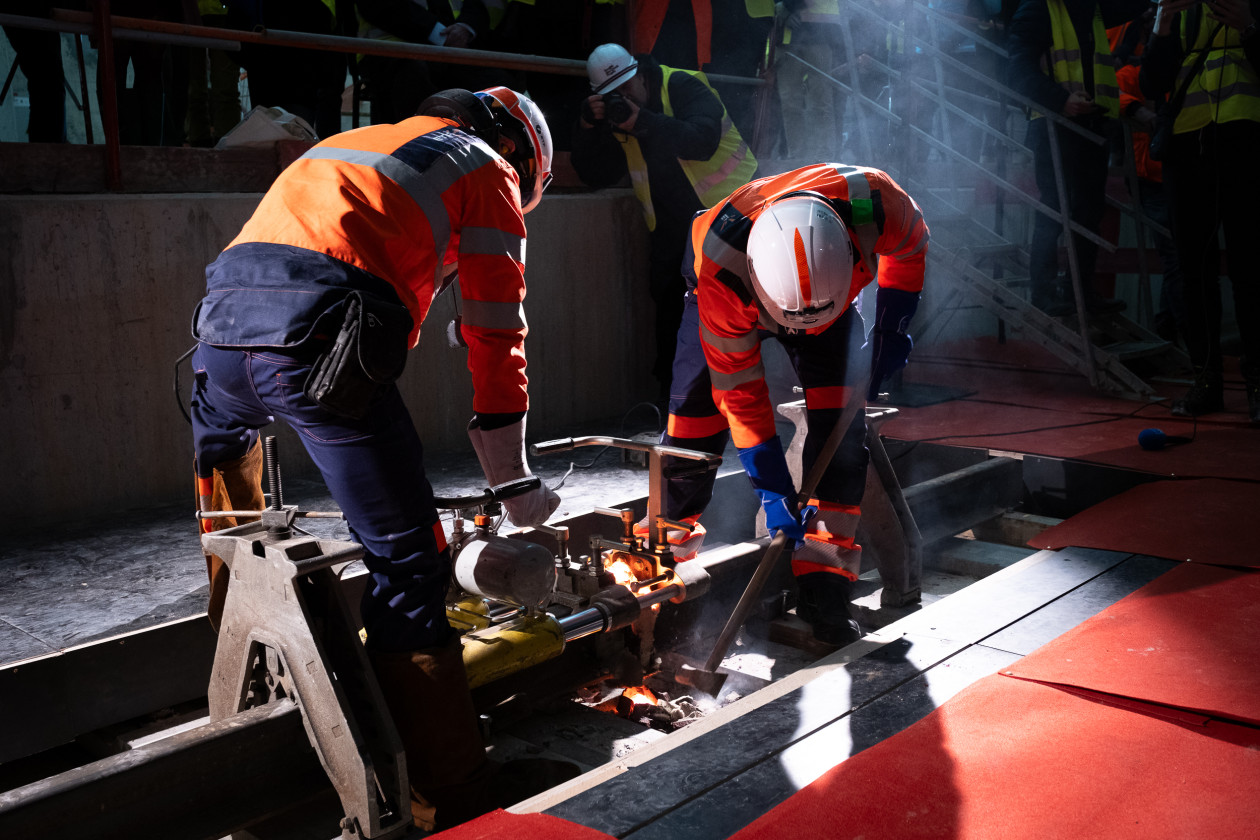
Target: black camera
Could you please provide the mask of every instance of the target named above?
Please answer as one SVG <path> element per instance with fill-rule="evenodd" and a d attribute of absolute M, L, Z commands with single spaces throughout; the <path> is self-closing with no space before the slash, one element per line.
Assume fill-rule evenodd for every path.
<path fill-rule="evenodd" d="M 633 113 L 632 105 L 622 94 L 614 90 L 602 96 L 605 107 L 605 116 L 610 124 L 619 125 L 627 121 Z"/>

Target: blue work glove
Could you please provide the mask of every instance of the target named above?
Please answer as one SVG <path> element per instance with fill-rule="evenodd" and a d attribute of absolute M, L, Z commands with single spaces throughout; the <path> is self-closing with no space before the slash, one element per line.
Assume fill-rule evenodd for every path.
<path fill-rule="evenodd" d="M 919 297 L 917 293 L 891 288 L 881 288 L 877 291 L 875 324 L 871 334 L 872 354 L 871 376 L 867 398 L 871 403 L 877 399 L 881 384 L 889 377 L 906 366 L 913 343 L 911 336 L 907 333 L 908 326 L 917 308 Z"/>
<path fill-rule="evenodd" d="M 776 436 L 757 446 L 737 450 L 740 460 L 760 500 L 766 515 L 766 525 L 769 532 L 783 531 L 792 542 L 792 546 L 804 539 L 804 526 L 796 505 L 796 492 L 786 462 L 781 443 Z"/>

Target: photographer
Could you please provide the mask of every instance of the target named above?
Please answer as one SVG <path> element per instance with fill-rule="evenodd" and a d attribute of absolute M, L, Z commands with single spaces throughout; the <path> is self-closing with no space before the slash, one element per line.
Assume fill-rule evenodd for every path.
<path fill-rule="evenodd" d="M 582 104 L 582 116 L 575 131 L 571 162 L 582 181 L 592 187 L 610 187 L 629 175 L 650 232 L 650 290 L 656 306 L 656 358 L 653 369 L 663 398 L 667 396 L 677 331 L 681 318 L 685 286 L 680 269 L 692 216 L 718 202 L 756 175 L 756 160 L 728 116 L 720 98 L 699 73 L 662 66 L 646 54 L 634 56 L 617 44 L 604 44 L 593 51 L 586 63 L 593 93 Z"/>

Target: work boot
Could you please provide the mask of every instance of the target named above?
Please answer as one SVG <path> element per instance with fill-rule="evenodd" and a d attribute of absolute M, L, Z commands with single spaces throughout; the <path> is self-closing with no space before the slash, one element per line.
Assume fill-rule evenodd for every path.
<path fill-rule="evenodd" d="M 1220 374 L 1200 371 L 1196 375 L 1195 381 L 1183 397 L 1173 402 L 1170 408 L 1170 413 L 1175 416 L 1186 417 L 1195 417 L 1224 410 L 1223 391 L 1223 382 Z"/>
<path fill-rule="evenodd" d="M 563 762 L 538 759 L 499 764 L 488 759 L 478 725 L 463 663 L 461 643 L 457 637 L 443 647 L 407 652 L 369 651 L 369 656 L 406 754 L 414 824 L 425 831 L 444 830 L 500 807 L 506 807 L 577 776 L 577 766 Z"/>
<path fill-rule="evenodd" d="M 261 510 L 266 506 L 262 486 L 264 462 L 260 437 L 245 455 L 215 466 L 211 480 L 197 479 L 198 511 Z M 216 555 L 205 554 L 210 587 L 207 609 L 208 617 L 212 627 L 217 632 L 222 615 L 229 580 L 228 569 L 224 561 Z M 202 534 L 242 525 L 233 517 L 202 520 Z"/>
<path fill-rule="evenodd" d="M 799 588 L 796 615 L 811 625 L 816 639 L 829 645 L 844 646 L 861 639 L 862 634 L 859 624 L 850 616 L 849 607 L 852 595 L 852 581 L 845 575 L 829 572 L 812 572 L 796 578 Z"/>

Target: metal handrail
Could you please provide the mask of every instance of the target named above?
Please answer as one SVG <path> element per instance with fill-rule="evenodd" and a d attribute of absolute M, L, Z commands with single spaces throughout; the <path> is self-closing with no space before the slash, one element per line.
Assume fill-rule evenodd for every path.
<path fill-rule="evenodd" d="M 113 40 L 133 40 L 236 51 L 245 43 L 388 57 L 420 59 L 435 62 L 542 72 L 560 75 L 585 77 L 586 63 L 581 60 L 333 35 L 323 35 L 275 29 L 244 31 L 115 15 L 109 13 L 109 0 L 95 0 L 92 13 L 53 8 L 48 18 L 0 13 L 0 25 L 95 36 L 101 56 L 101 111 L 106 147 L 106 182 L 111 190 L 121 190 L 121 170 L 116 101 L 111 54 Z M 762 87 L 767 82 L 760 78 L 706 73 L 708 81 Z"/>

